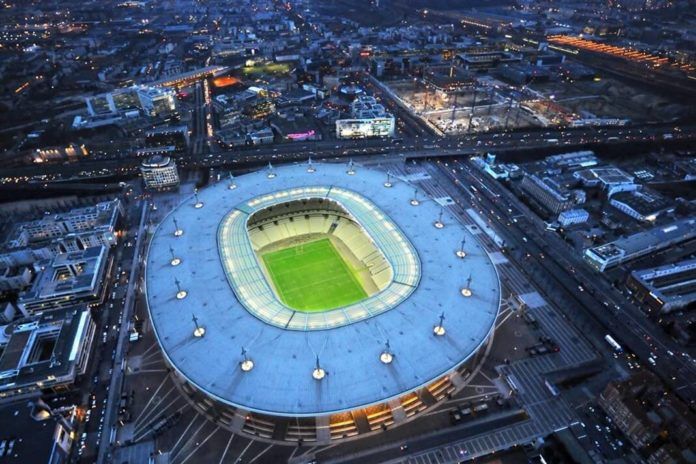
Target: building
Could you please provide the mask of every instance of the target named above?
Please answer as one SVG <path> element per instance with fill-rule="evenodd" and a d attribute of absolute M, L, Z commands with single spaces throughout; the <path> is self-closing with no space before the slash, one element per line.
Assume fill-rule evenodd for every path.
<path fill-rule="evenodd" d="M 340 119 L 336 120 L 336 137 L 340 139 L 350 138 L 393 137 L 395 129 L 395 119 L 392 114 L 387 112 L 383 105 L 379 104 L 374 97 L 368 96 L 358 96 L 351 104 L 351 119 Z"/>
<path fill-rule="evenodd" d="M 12 324 L 0 333 L 0 400 L 19 395 L 34 395 L 39 392 L 68 390 L 78 376 L 84 373 L 89 359 L 95 330 L 95 325 L 88 310 L 83 306 L 73 306 L 23 319 Z"/>
<path fill-rule="evenodd" d="M 50 408 L 40 400 L 36 400 L 30 403 L 26 401 L 17 401 L 4 405 L 0 409 L 0 424 L 7 425 L 0 430 L 0 462 L 7 463 L 17 463 L 68 464 L 71 450 L 76 438 L 75 432 L 79 419 L 77 418 L 78 410 L 74 405 Z"/>
<path fill-rule="evenodd" d="M 10 302 L 0 303 L 0 326 L 8 324 L 14 320 L 17 314 L 17 310 L 15 306 Z"/>
<path fill-rule="evenodd" d="M 627 384 L 616 383 L 610 382 L 605 388 L 598 398 L 598 404 L 612 420 L 613 424 L 622 431 L 629 440 L 633 446 L 639 449 L 644 447 L 656 440 L 660 430 L 654 423 L 654 419 L 648 417 L 648 413 L 643 405 L 634 398 L 626 394 Z"/>
<path fill-rule="evenodd" d="M 657 227 L 622 238 L 612 242 L 586 249 L 583 257 L 595 268 L 602 271 L 637 258 L 648 255 L 691 239 L 696 237 L 696 218 L 691 217 L 674 222 L 667 225 Z"/>
<path fill-rule="evenodd" d="M 176 111 L 177 109 L 175 94 L 172 90 L 159 87 L 142 87 L 138 89 L 138 94 L 143 112 L 150 116 L 164 116 Z"/>
<path fill-rule="evenodd" d="M 102 245 L 82 250 L 59 254 L 49 261 L 37 263 L 37 275 L 31 287 L 19 295 L 17 302 L 18 307 L 24 312 L 30 314 L 62 308 L 80 303 L 90 305 L 102 302 L 106 288 L 106 271 L 109 263 L 108 256 L 108 249 Z"/>
<path fill-rule="evenodd" d="M 662 214 L 668 212 L 673 211 L 674 207 L 669 200 L 656 192 L 644 188 L 638 190 L 624 191 L 613 194 L 610 198 L 610 204 L 623 213 L 639 221 L 652 223 Z"/>
<path fill-rule="evenodd" d="M 180 181 L 176 165 L 173 159 L 167 156 L 155 155 L 148 158 L 141 163 L 140 168 L 141 173 L 146 188 L 154 190 L 166 190 L 178 187 Z"/>
<path fill-rule="evenodd" d="M 190 145 L 190 136 L 188 127 L 185 124 L 180 126 L 168 126 L 160 127 L 150 130 L 145 133 L 145 143 L 147 147 L 174 147 L 178 151 L 182 152 L 187 150 Z"/>
<path fill-rule="evenodd" d="M 248 138 L 253 145 L 271 144 L 275 141 L 275 136 L 271 128 L 263 128 L 248 133 Z"/>
<path fill-rule="evenodd" d="M 119 200 L 112 200 L 87 207 L 74 209 L 64 213 L 48 215 L 38 220 L 17 224 L 9 235 L 9 239 L 5 246 L 11 250 L 29 247 L 34 248 L 48 247 L 53 254 L 74 251 L 102 245 L 110 247 L 117 243 L 118 229 L 123 212 L 123 206 Z"/>
<path fill-rule="evenodd" d="M 558 217 L 558 222 L 562 227 L 566 227 L 577 224 L 581 224 L 587 222 L 589 218 L 589 214 L 586 210 L 582 209 L 572 209 L 570 210 L 562 211 Z"/>
<path fill-rule="evenodd" d="M 627 280 L 627 287 L 632 291 L 634 298 L 654 310 L 666 313 L 684 308 L 696 301 L 696 259 L 692 259 L 657 267 L 632 271 Z"/>
<path fill-rule="evenodd" d="M 30 285 L 33 275 L 32 269 L 28 266 L 16 267 L 0 264 L 0 292 L 17 291 L 24 289 Z"/>
<path fill-rule="evenodd" d="M 82 157 L 88 156 L 88 151 L 84 145 L 70 144 L 64 147 L 52 147 L 38 148 L 32 151 L 31 155 L 34 163 L 53 162 L 64 161 L 73 162 L 78 160 Z"/>
<path fill-rule="evenodd" d="M 598 183 L 606 193 L 609 198 L 616 193 L 637 190 L 640 186 L 634 183 L 634 177 L 620 169 L 612 167 L 608 167 L 604 168 L 594 168 L 590 169 L 590 173 L 596 178 Z"/>
<path fill-rule="evenodd" d="M 695 457 L 693 449 L 696 444 L 696 420 L 691 409 L 672 393 L 665 391 L 657 376 L 645 370 L 640 370 L 624 381 L 610 382 L 598 398 L 598 404 L 612 420 L 613 424 L 622 431 L 634 447 L 651 456 L 648 462 L 664 463 L 677 462 L 693 462 Z M 669 456 L 681 456 L 676 461 L 670 460 Z M 681 452 L 671 452 L 675 448 Z M 656 452 L 663 447 L 663 452 Z"/>
<path fill-rule="evenodd" d="M 586 150 L 584 151 L 580 151 L 556 155 L 550 156 L 545 158 L 545 161 L 557 167 L 570 169 L 585 168 L 597 165 L 599 161 L 593 151 Z"/>
<path fill-rule="evenodd" d="M 572 208 L 575 204 L 573 196 L 552 179 L 548 177 L 541 178 L 532 174 L 528 174 L 523 177 L 519 187 L 543 207 L 555 215 L 561 212 Z"/>
<path fill-rule="evenodd" d="M 133 86 L 126 88 L 120 89 L 110 92 L 90 97 L 86 99 L 86 104 L 89 115 L 93 117 L 102 116 L 117 113 L 124 113 L 135 110 L 140 111 L 149 116 L 159 116 L 176 111 L 176 101 L 174 92 L 168 89 L 159 87 L 139 86 Z"/>
<path fill-rule="evenodd" d="M 188 199 L 168 215 L 155 232 L 146 259 L 145 276 L 146 300 L 152 326 L 172 375 L 191 400 L 197 412 L 204 414 L 222 428 L 278 442 L 323 444 L 396 427 L 442 401 L 465 384 L 464 376 L 479 362 L 498 315 L 500 300 L 500 282 L 488 255 L 469 230 L 435 202 L 425 201 L 413 207 L 413 187 L 405 182 L 385 183 L 387 173 L 354 165 L 312 163 L 273 167 L 234 178 L 234 188 L 222 181 L 198 191 L 199 208 Z M 258 254 L 278 246 L 303 246 L 317 235 L 345 247 L 364 272 L 366 294 L 348 303 L 307 312 L 280 301 L 285 297 L 270 284 Z M 466 260 L 452 252 L 462 245 L 462 237 L 466 237 Z M 379 339 L 363 336 L 375 327 L 383 328 Z M 426 265 L 421 265 L 421 257 L 431 257 Z M 456 307 L 465 307 L 467 311 L 451 311 Z"/>

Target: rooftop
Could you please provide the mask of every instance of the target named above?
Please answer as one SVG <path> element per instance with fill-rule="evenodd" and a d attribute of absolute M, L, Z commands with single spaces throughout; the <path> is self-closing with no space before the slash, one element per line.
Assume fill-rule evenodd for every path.
<path fill-rule="evenodd" d="M 230 189 L 226 180 L 198 192 L 198 209 L 193 198 L 186 200 L 160 224 L 150 245 L 146 271 L 147 300 L 155 332 L 169 363 L 193 384 L 219 400 L 249 410 L 287 416 L 308 416 L 337 412 L 378 403 L 417 389 L 444 375 L 476 353 L 492 331 L 500 299 L 499 279 L 490 258 L 472 235 L 435 202 L 419 193 L 420 205 L 411 206 L 415 187 L 392 176 L 390 188 L 385 187 L 386 173 L 355 166 L 353 175 L 348 175 L 346 165 L 314 164 L 316 171 L 310 174 L 306 165 L 285 166 L 271 171 L 264 170 L 234 179 L 236 188 Z M 242 218 L 265 204 L 323 194 L 336 195 L 340 202 L 350 201 L 353 214 L 359 207 L 376 215 L 384 214 L 385 228 L 359 217 L 362 227 L 370 228 L 374 240 L 389 236 L 389 224 L 407 239 L 420 263 L 420 280 L 408 281 L 413 287 L 403 300 L 391 300 L 390 287 L 364 301 L 357 318 L 341 309 L 308 315 L 323 318 L 314 330 L 299 322 L 305 315 L 295 313 L 287 329 L 274 318 L 252 313 L 242 301 L 263 295 L 274 297 L 265 280 L 254 280 L 255 288 L 233 288 L 220 258 L 218 231 L 227 217 Z M 249 239 L 244 230 L 233 232 L 236 253 L 248 253 Z M 394 361 L 387 366 L 378 359 L 387 339 L 394 354 Z M 245 348 L 255 367 L 249 373 L 240 370 L 241 348 Z M 310 375 L 318 357 L 329 376 L 319 382 Z M 433 336 L 433 329 L 444 311 L 446 335 Z M 192 311 L 205 331 L 205 337 L 193 337 Z M 469 275 L 473 276 L 470 298 L 461 294 Z M 186 293 L 185 299 L 176 299 L 176 280 Z M 464 237 L 466 258 L 455 255 Z M 369 301 L 380 303 L 381 311 L 370 313 Z M 401 257 L 390 262 L 397 276 Z M 442 210 L 443 228 L 433 226 Z M 170 246 L 180 263 L 173 267 Z M 280 302 L 263 300 L 282 309 Z M 344 322 L 332 324 L 337 314 Z M 177 236 L 173 232 L 178 228 L 184 232 Z M 245 269 L 256 268 L 250 261 Z"/>
<path fill-rule="evenodd" d="M 37 385 L 59 384 L 72 381 L 76 375 L 75 368 L 77 363 L 81 362 L 79 349 L 86 340 L 90 318 L 89 311 L 80 305 L 49 312 L 6 326 L 0 334 L 0 398 L 6 391 Z"/>

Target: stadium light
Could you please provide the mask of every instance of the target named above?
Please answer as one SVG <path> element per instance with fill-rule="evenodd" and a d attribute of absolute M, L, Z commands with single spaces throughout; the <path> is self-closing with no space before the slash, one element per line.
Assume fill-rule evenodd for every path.
<path fill-rule="evenodd" d="M 198 196 L 197 189 L 194 189 L 194 197 L 196 201 L 194 205 L 195 208 L 198 209 L 202 208 L 204 206 L 203 202 L 201 202 Z"/>
<path fill-rule="evenodd" d="M 267 178 L 272 179 L 276 177 L 276 175 L 273 169 L 271 162 L 269 162 L 268 165 L 268 169 Z"/>
<path fill-rule="evenodd" d="M 351 158 L 348 164 L 348 169 L 347 174 L 350 175 L 354 175 L 356 172 L 354 168 L 354 163 L 352 159 L 353 158 Z"/>
<path fill-rule="evenodd" d="M 315 367 L 312 373 L 312 377 L 316 380 L 321 380 L 326 376 L 326 372 L 325 371 L 320 365 L 319 361 L 319 357 L 317 355 L 316 360 L 316 362 Z"/>
<path fill-rule="evenodd" d="M 236 189 L 237 186 L 234 180 L 234 177 L 232 172 L 230 171 L 229 175 L 230 183 L 228 187 L 231 190 Z"/>
<path fill-rule="evenodd" d="M 175 217 L 173 217 L 173 222 L 175 227 L 174 236 L 178 237 L 182 235 L 183 235 L 183 231 L 178 225 L 178 223 Z"/>
<path fill-rule="evenodd" d="M 385 348 L 380 355 L 380 361 L 385 364 L 389 364 L 393 361 L 394 355 L 391 350 L 389 340 L 387 340 L 385 344 Z"/>
<path fill-rule="evenodd" d="M 175 255 L 174 251 L 170 244 L 169 249 L 171 255 L 171 259 L 170 264 L 173 266 L 177 266 L 181 263 L 181 259 L 175 256 Z"/>
<path fill-rule="evenodd" d="M 248 372 L 252 370 L 254 366 L 254 362 L 250 359 L 247 353 L 247 351 L 243 346 L 242 348 L 242 355 L 243 359 L 240 363 L 240 369 L 244 372 Z"/>
<path fill-rule="evenodd" d="M 182 291 L 181 285 L 179 280 L 175 278 L 175 282 L 177 289 L 176 298 L 178 299 L 182 299 L 186 298 L 187 294 L 187 291 L 183 290 Z"/>
<path fill-rule="evenodd" d="M 308 164 L 307 171 L 308 173 L 312 173 L 316 172 L 316 168 L 313 165 L 311 157 L 309 157 L 308 160 Z"/>
<path fill-rule="evenodd" d="M 199 325 L 197 317 L 193 313 L 192 318 L 193 323 L 194 321 L 195 328 L 193 334 L 195 337 L 200 338 L 204 336 L 205 334 L 205 328 Z"/>
<path fill-rule="evenodd" d="M 439 318 L 438 326 L 437 324 L 433 329 L 433 333 L 437 336 L 441 336 L 445 335 L 446 331 L 444 327 L 444 322 L 445 316 L 444 312 L 442 312 Z"/>
<path fill-rule="evenodd" d="M 444 224 L 445 225 L 442 220 L 443 213 L 443 209 L 441 208 L 439 213 L 438 218 L 434 223 L 434 226 L 439 229 L 440 229 L 444 228 Z"/>
<path fill-rule="evenodd" d="M 389 172 L 387 174 L 387 180 L 383 183 L 384 187 L 388 188 L 392 187 L 391 176 Z"/>
<path fill-rule="evenodd" d="M 418 199 L 418 192 L 417 188 L 415 189 L 414 190 L 414 195 L 412 199 L 410 200 L 410 204 L 413 206 L 418 206 L 420 203 Z"/>
<path fill-rule="evenodd" d="M 471 273 L 467 279 L 466 285 L 465 287 L 461 289 L 461 294 L 466 297 L 470 297 L 472 295 L 471 286 L 471 284 L 472 278 Z"/>
<path fill-rule="evenodd" d="M 465 241 L 465 237 L 463 237 L 461 242 L 460 247 L 455 253 L 457 257 L 462 258 L 463 258 L 466 256 L 466 252 L 464 250 Z"/>

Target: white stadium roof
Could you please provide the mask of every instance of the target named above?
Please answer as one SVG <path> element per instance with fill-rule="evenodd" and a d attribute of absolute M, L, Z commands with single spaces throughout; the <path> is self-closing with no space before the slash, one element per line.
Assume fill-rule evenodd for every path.
<path fill-rule="evenodd" d="M 251 411 L 283 416 L 311 416 L 328 414 L 379 403 L 420 388 L 454 369 L 477 352 L 493 328 L 499 306 L 500 295 L 499 280 L 491 260 L 472 235 L 445 210 L 442 219 L 444 228 L 433 227 L 442 207 L 419 192 L 420 205 L 411 206 L 415 187 L 392 176 L 393 187 L 385 187 L 386 174 L 357 166 L 353 175 L 348 175 L 346 165 L 314 164 L 315 172 L 309 173 L 305 164 L 275 168 L 271 177 L 267 169 L 235 178 L 236 189 L 228 189 L 230 181 L 222 181 L 198 193 L 199 208 L 192 197 L 185 201 L 161 222 L 150 244 L 146 270 L 147 299 L 152 322 L 164 353 L 170 364 L 188 381 L 217 400 Z M 353 313 L 345 308 L 315 314 L 292 311 L 274 298 L 269 285 L 252 274 L 254 266 L 243 266 L 255 286 L 249 297 L 267 302 L 254 308 L 239 292 L 237 276 L 222 261 L 230 258 L 230 246 L 245 259 L 254 258 L 243 223 L 229 218 L 244 218 L 268 205 L 291 199 L 316 197 L 316 193 L 332 195 L 348 209 L 381 248 L 394 269 L 395 279 L 414 286 L 390 299 L 392 285 L 355 306 L 360 309 Z M 395 226 L 399 234 L 391 235 L 379 230 L 378 217 L 382 212 L 387 216 L 382 223 Z M 248 373 L 240 369 L 242 347 L 255 365 Z M 394 357 L 389 365 L 379 361 L 387 339 Z M 312 375 L 317 356 L 327 375 L 321 380 L 315 380 Z M 436 337 L 432 331 L 444 311 L 446 334 Z M 194 337 L 193 313 L 205 331 L 204 337 Z M 465 236 L 467 257 L 461 259 L 455 254 Z M 302 323 L 295 324 L 278 317 L 280 309 Z M 472 275 L 470 298 L 462 295 L 461 290 Z M 170 247 L 181 263 L 172 267 Z M 187 296 L 177 299 L 177 283 Z M 224 231 L 230 220 L 237 229 Z M 183 233 L 176 237 L 174 220 Z M 264 314 L 264 307 L 276 308 Z"/>

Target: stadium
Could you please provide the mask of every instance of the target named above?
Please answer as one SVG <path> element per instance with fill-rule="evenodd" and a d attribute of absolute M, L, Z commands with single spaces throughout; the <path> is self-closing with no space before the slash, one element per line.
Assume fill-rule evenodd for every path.
<path fill-rule="evenodd" d="M 397 178 L 380 171 L 346 164 L 309 163 L 262 170 L 213 184 L 184 201 L 159 224 L 150 242 L 146 265 L 145 288 L 150 319 L 162 351 L 181 390 L 199 412 L 229 430 L 269 441 L 319 444 L 370 434 L 401 424 L 462 388 L 492 334 L 500 303 L 500 285 L 494 265 L 473 235 L 478 230 L 461 226 L 437 200 L 429 199 L 405 178 Z"/>

